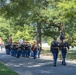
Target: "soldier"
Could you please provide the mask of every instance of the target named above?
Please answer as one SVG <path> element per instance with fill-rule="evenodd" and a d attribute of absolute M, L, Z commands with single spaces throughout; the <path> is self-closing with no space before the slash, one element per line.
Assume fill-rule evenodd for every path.
<path fill-rule="evenodd" d="M 55 35 L 54 40 L 51 44 L 50 51 L 52 52 L 54 61 L 53 64 L 54 62 L 54 66 L 56 66 L 57 59 L 58 55 L 59 43 L 57 41 L 57 37 Z"/>
<path fill-rule="evenodd" d="M 25 44 L 21 44 L 21 51 L 22 57 L 25 57 L 26 53 L 25 48 L 26 44 L 24 43 Z"/>
<path fill-rule="evenodd" d="M 11 56 L 14 56 L 14 42 L 11 46 L 11 51 L 10 52 Z"/>
<path fill-rule="evenodd" d="M 65 37 L 64 37 L 59 44 L 59 48 L 61 52 L 62 56 L 62 65 L 64 65 L 65 67 L 66 63 L 65 61 L 67 50 L 68 49 L 69 51 L 69 46 L 67 42 L 65 41 Z"/>
<path fill-rule="evenodd" d="M 11 46 L 12 44 L 12 35 L 10 35 L 8 40 L 7 41 Z"/>
<path fill-rule="evenodd" d="M 10 45 L 11 44 L 7 44 L 5 45 L 6 53 L 6 54 L 10 55 L 10 50 L 11 52 Z"/>
<path fill-rule="evenodd" d="M 36 60 L 37 50 L 37 44 L 35 40 L 34 43 L 31 49 L 32 49 L 33 53 L 34 60 L 35 58 Z"/>
<path fill-rule="evenodd" d="M 16 46 L 18 45 L 16 43 L 18 42 L 13 42 L 11 46 L 11 56 L 12 56 L 16 57 L 17 53 Z"/>
<path fill-rule="evenodd" d="M 38 45 L 37 49 L 38 51 L 37 50 L 38 58 L 40 58 L 41 50 L 41 46 L 39 42 Z"/>
<path fill-rule="evenodd" d="M 29 42 L 26 42 L 25 48 L 26 54 L 26 58 L 30 57 L 29 56 L 29 50 L 30 50 L 29 46 Z"/>
<path fill-rule="evenodd" d="M 16 46 L 17 53 L 17 57 L 18 59 L 21 55 L 21 45 L 18 43 Z"/>
<path fill-rule="evenodd" d="M 0 37 L 0 50 L 2 50 L 2 44 L 3 42 L 2 37 Z"/>

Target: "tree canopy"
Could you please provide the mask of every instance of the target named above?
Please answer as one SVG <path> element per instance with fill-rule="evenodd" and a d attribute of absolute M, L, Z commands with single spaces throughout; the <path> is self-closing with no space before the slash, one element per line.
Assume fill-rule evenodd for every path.
<path fill-rule="evenodd" d="M 76 41 L 74 40 L 76 40 L 75 36 L 76 32 L 75 34 L 76 30 L 75 32 L 76 24 L 76 0 L 10 0 L 10 2 L 8 3 L 4 2 L 7 0 L 1 0 L 0 5 L 0 16 L 1 14 L 3 18 L 4 16 L 9 22 L 9 24 L 7 25 L 12 27 L 12 29 L 16 29 L 16 31 L 11 32 L 14 33 L 14 36 L 16 32 L 17 33 L 16 37 L 13 37 L 16 39 L 18 35 L 18 34 L 22 37 L 30 39 L 33 39 L 29 37 L 33 37 L 32 36 L 34 37 L 36 34 L 37 33 L 39 37 L 43 36 L 52 37 L 55 35 L 59 36 L 59 33 L 62 29 L 62 27 L 65 33 L 66 38 L 70 39 L 69 42 L 69 43 L 73 43 L 71 44 L 76 45 Z M 26 36 L 22 36 L 25 34 L 26 34 Z M 29 26 L 29 31 L 28 29 Z M 28 32 L 29 34 L 26 33 Z"/>

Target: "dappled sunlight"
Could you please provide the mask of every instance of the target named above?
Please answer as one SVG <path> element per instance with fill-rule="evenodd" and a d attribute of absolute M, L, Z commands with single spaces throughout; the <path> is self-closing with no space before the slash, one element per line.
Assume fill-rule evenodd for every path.
<path fill-rule="evenodd" d="M 20 67 L 24 64 L 16 64 L 18 65 L 11 63 L 5 64 L 7 66 L 18 67 Z"/>
<path fill-rule="evenodd" d="M 48 74 L 49 73 L 50 75 L 50 71 L 41 71 L 41 73 L 44 73 Z M 52 70 L 51 72 L 53 72 Z"/>
<path fill-rule="evenodd" d="M 52 63 L 51 60 L 47 60 L 47 61 L 42 59 L 37 59 L 35 61 L 31 58 L 27 60 L 27 62 L 26 62 L 26 59 L 24 59 L 25 60 L 25 62 L 22 61 L 17 63 L 16 61 L 18 61 L 17 60 L 15 61 L 15 60 L 11 60 L 11 62 L 7 63 L 5 65 L 10 67 L 11 66 L 11 67 L 29 67 L 29 68 L 33 68 L 33 67 L 41 67 L 41 66 L 48 65 Z M 15 64 L 13 62 L 16 62 Z M 31 62 L 29 62 L 30 60 Z M 19 61 L 19 60 L 18 60 Z M 38 62 L 38 63 L 37 63 Z"/>
<path fill-rule="evenodd" d="M 7 69 L 0 69 L 0 71 L 7 71 Z"/>
<path fill-rule="evenodd" d="M 46 62 L 48 63 L 39 63 L 35 65 L 26 66 L 29 67 L 41 67 L 41 66 L 50 64 L 50 62 Z"/>
<path fill-rule="evenodd" d="M 17 58 L 7 55 L 1 55 L 0 58 L 4 63 L 5 65 L 12 69 L 16 72 L 20 74 L 21 75 L 57 75 L 55 74 L 62 75 L 60 74 L 68 75 L 68 72 L 71 72 L 70 75 L 72 75 L 72 72 L 74 72 L 76 74 L 75 68 L 76 70 L 76 64 L 71 62 L 72 61 L 68 61 L 66 66 L 62 66 L 61 63 L 61 61 L 58 61 L 57 63 L 57 67 L 54 67 L 53 64 L 53 59 L 52 61 L 50 57 L 42 56 L 40 59 L 26 58 L 21 57 L 17 59 Z M 1 70 L 4 71 L 4 70 L 5 69 Z"/>

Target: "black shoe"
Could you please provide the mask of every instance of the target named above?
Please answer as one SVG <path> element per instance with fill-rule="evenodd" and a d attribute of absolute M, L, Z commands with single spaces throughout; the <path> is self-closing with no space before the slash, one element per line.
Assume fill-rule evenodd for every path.
<path fill-rule="evenodd" d="M 19 58 L 19 56 L 16 57 Z"/>
<path fill-rule="evenodd" d="M 64 65 L 63 61 L 62 60 L 62 65 Z"/>
<path fill-rule="evenodd" d="M 66 66 L 66 63 L 62 64 L 65 66 Z"/>
<path fill-rule="evenodd" d="M 36 59 L 36 57 L 33 58 Z"/>
<path fill-rule="evenodd" d="M 56 64 L 53 65 L 56 67 Z"/>

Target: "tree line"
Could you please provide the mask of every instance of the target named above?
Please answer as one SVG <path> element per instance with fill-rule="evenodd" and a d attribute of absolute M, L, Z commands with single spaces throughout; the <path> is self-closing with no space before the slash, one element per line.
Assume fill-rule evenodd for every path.
<path fill-rule="evenodd" d="M 76 20 L 75 22 L 76 16 L 76 1 L 74 0 L 10 0 L 10 2 L 8 3 L 6 3 L 6 0 L 1 0 L 0 5 L 0 10 L 1 20 L 2 20 L 4 21 L 0 21 L 1 22 L 0 27 L 2 27 L 4 22 L 4 28 L 2 29 L 5 29 L 0 31 L 1 36 L 2 34 L 5 40 L 6 39 L 5 37 L 10 35 L 8 34 L 13 34 L 13 36 L 14 40 L 18 40 L 18 38 L 26 38 L 26 40 L 32 39 L 36 39 L 38 41 L 44 40 L 47 37 L 46 41 L 47 40 L 48 40 L 50 36 L 50 38 L 54 37 L 54 35 L 60 36 L 59 35 L 61 30 L 62 31 L 63 31 L 67 40 L 68 41 L 70 45 L 76 45 L 76 30 L 75 32 L 76 24 Z M 17 36 L 14 36 L 15 35 Z"/>

